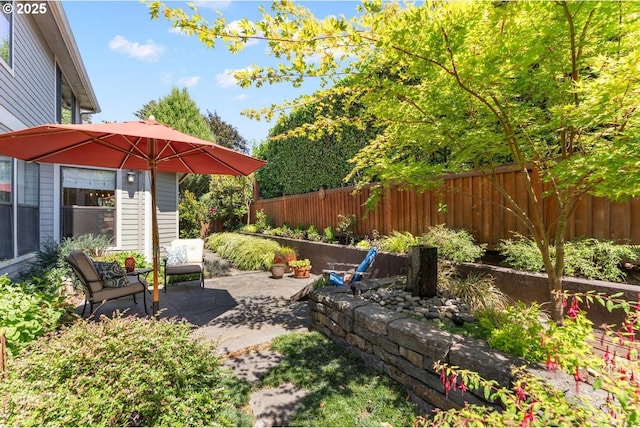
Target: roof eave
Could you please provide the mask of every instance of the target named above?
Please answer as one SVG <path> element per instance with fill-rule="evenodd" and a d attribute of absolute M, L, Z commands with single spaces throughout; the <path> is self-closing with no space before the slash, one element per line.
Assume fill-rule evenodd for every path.
<path fill-rule="evenodd" d="M 55 56 L 61 70 L 69 84 L 72 88 L 81 111 L 87 113 L 100 113 L 100 107 L 87 73 L 61 2 L 57 1 L 47 1 L 48 13 L 36 15 L 32 15 L 35 22 L 44 35 L 48 46 Z"/>

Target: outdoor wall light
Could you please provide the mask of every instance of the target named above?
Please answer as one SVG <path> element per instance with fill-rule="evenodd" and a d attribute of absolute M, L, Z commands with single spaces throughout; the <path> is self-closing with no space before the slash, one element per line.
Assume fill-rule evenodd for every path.
<path fill-rule="evenodd" d="M 136 173 L 133 171 L 128 171 L 127 174 L 127 182 L 130 183 L 134 183 L 136 178 Z"/>

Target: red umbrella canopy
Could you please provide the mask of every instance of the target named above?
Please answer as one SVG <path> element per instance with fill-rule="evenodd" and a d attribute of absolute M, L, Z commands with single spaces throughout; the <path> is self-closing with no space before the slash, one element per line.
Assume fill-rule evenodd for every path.
<path fill-rule="evenodd" d="M 0 154 L 6 155 L 28 161 L 52 163 L 63 163 L 121 169 L 150 170 L 155 162 L 157 171 L 183 173 L 219 174 L 228 175 L 247 175 L 263 166 L 266 162 L 201 139 L 190 136 L 153 120 L 112 123 L 90 124 L 48 124 L 4 134 L 0 134 Z"/>
<path fill-rule="evenodd" d="M 233 175 L 248 175 L 263 166 L 266 162 L 200 139 L 184 134 L 154 120 L 113 123 L 91 124 L 49 124 L 7 133 L 0 134 L 0 154 L 32 162 L 61 163 L 120 169 L 151 170 L 152 226 L 153 276 L 153 311 L 156 316 L 159 308 L 158 282 L 159 260 L 159 242 L 156 207 L 156 196 L 155 181 L 156 171 L 183 173 L 191 173 Z"/>

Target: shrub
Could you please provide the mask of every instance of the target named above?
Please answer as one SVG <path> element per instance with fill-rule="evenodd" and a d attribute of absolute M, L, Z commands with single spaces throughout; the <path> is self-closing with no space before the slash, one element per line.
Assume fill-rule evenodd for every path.
<path fill-rule="evenodd" d="M 270 228 L 270 223 L 263 209 L 259 210 L 261 211 L 257 211 L 255 215 L 256 215 L 255 226 L 260 233 Z"/>
<path fill-rule="evenodd" d="M 80 321 L 56 335 L 43 338 L 27 347 L 18 357 L 9 360 L 10 369 L 7 379 L 0 384 L 0 393 L 5 399 L 0 417 L 0 426 L 247 426 L 252 422 L 238 410 L 248 403 L 248 385 L 236 380 L 221 366 L 221 362 L 213 353 L 209 344 L 192 338 L 192 326 L 186 323 L 169 320 L 153 320 L 117 316 L 112 319 L 103 319 L 99 322 Z"/>
<path fill-rule="evenodd" d="M 322 240 L 322 236 L 319 232 L 317 228 L 312 225 L 307 229 L 306 233 L 307 239 L 311 241 L 318 242 Z"/>
<path fill-rule="evenodd" d="M 39 285 L 27 282 L 15 284 L 5 275 L 0 277 L 0 334 L 4 334 L 7 340 L 7 347 L 9 354 L 15 355 L 28 343 L 43 335 L 55 330 L 72 310 L 69 305 L 65 303 L 63 298 L 56 294 L 42 292 Z"/>
<path fill-rule="evenodd" d="M 508 308 L 503 318 L 499 319 L 498 324 L 487 340 L 488 344 L 494 348 L 521 357 L 530 362 L 543 362 L 553 358 L 567 372 L 572 373 L 578 365 L 578 360 L 588 354 L 591 349 L 588 340 L 593 339 L 592 324 L 586 317 L 584 312 L 575 313 L 573 318 L 569 319 L 561 326 L 549 321 L 548 315 L 542 311 L 540 305 L 535 303 L 529 306 L 519 303 Z"/>
<path fill-rule="evenodd" d="M 501 255 L 505 256 L 505 264 L 513 268 L 533 272 L 539 272 L 544 271 L 544 264 L 541 253 L 534 241 L 519 234 L 513 239 L 506 239 L 501 241 L 497 247 Z M 555 250 L 552 246 L 550 253 L 552 257 L 555 255 Z"/>
<path fill-rule="evenodd" d="M 463 229 L 450 229 L 442 225 L 429 227 L 429 230 L 418 239 L 419 244 L 438 248 L 438 257 L 457 262 L 472 262 L 479 259 L 484 255 L 486 244 L 476 244 L 474 239 L 469 232 Z"/>
<path fill-rule="evenodd" d="M 129 257 L 133 257 L 135 261 L 136 268 L 151 268 L 153 265 L 147 262 L 145 256 L 137 252 L 131 251 L 119 251 L 115 252 L 109 252 L 99 259 L 101 260 L 110 262 L 114 261 L 118 262 L 121 266 L 125 266 L 125 259 Z"/>
<path fill-rule="evenodd" d="M 240 228 L 241 231 L 251 233 L 258 233 L 258 227 L 257 229 L 256 225 L 250 224 L 249 225 L 245 225 Z"/>
<path fill-rule="evenodd" d="M 66 285 L 73 285 L 77 291 L 82 288 L 78 280 L 65 259 L 73 250 L 81 250 L 87 253 L 91 258 L 100 258 L 105 257 L 112 242 L 110 238 L 100 235 L 87 234 L 63 239 L 60 244 L 51 239 L 44 241 L 34 261 L 16 277 L 17 282 L 36 281 L 40 290 L 46 293 L 60 293 Z"/>
<path fill-rule="evenodd" d="M 565 258 L 564 275 L 609 281 L 622 281 L 626 274 L 619 268 L 623 262 L 629 260 L 637 260 L 640 256 L 640 246 L 624 245 L 616 245 L 609 241 L 602 241 L 592 238 L 571 241 L 565 243 Z M 541 254 L 534 241 L 517 234 L 516 239 L 503 240 L 498 247 L 501 254 L 505 256 L 505 263 L 514 268 L 534 272 L 544 272 L 544 266 Z M 555 257 L 555 248 L 551 247 L 551 257 Z"/>
<path fill-rule="evenodd" d="M 393 231 L 391 235 L 387 236 L 383 236 L 380 240 L 379 249 L 385 251 L 395 253 L 407 253 L 410 246 L 418 245 L 418 239 L 409 232 L 403 232 Z"/>
<path fill-rule="evenodd" d="M 280 247 L 278 243 L 272 240 L 229 232 L 211 234 L 206 241 L 206 247 L 229 261 L 238 268 L 244 270 L 255 270 L 264 269 L 268 270 L 272 265 L 275 253 Z"/>
<path fill-rule="evenodd" d="M 323 235 L 323 240 L 328 243 L 334 243 L 335 241 L 335 233 L 332 227 L 328 226 L 324 228 Z"/>

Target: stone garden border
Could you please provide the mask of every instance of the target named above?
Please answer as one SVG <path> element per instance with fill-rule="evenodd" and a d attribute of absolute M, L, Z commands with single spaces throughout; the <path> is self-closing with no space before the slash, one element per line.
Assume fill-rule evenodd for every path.
<path fill-rule="evenodd" d="M 426 414 L 435 408 L 445 409 L 460 408 L 466 403 L 497 407 L 498 405 L 485 400 L 483 390 L 477 391 L 469 390 L 465 393 L 452 389 L 446 395 L 439 374 L 433 370 L 433 363 L 439 361 L 477 372 L 484 378 L 496 380 L 501 386 L 509 387 L 513 379 L 512 368 L 526 366 L 523 360 L 490 348 L 484 341 L 447 332 L 402 314 L 385 309 L 359 296 L 354 296 L 347 287 L 325 287 L 311 291 L 309 298 L 309 304 L 312 327 L 322 333 L 360 358 L 369 368 L 389 376 L 407 389 L 413 402 Z M 575 389 L 575 383 L 571 376 L 561 372 L 551 373 L 539 364 L 526 368 L 570 396 Z M 389 278 L 378 280 L 365 280 L 360 285 L 361 291 L 389 286 L 395 279 Z M 591 399 L 602 399 L 601 391 L 587 393 Z M 588 385 L 582 390 L 591 390 Z"/>

